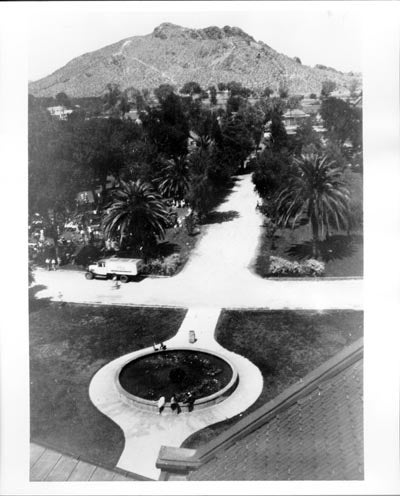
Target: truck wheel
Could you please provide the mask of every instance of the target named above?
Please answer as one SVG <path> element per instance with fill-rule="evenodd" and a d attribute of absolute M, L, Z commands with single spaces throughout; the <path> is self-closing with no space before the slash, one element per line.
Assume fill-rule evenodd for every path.
<path fill-rule="evenodd" d="M 91 280 L 95 277 L 94 276 L 93 273 L 89 272 L 88 271 L 85 275 L 86 279 Z"/>
<path fill-rule="evenodd" d="M 127 275 L 123 275 L 120 277 L 120 281 L 123 283 L 127 283 L 129 279 Z"/>

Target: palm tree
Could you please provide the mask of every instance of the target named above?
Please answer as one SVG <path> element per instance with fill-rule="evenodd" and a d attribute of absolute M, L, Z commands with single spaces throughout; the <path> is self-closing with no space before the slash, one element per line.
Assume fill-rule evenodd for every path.
<path fill-rule="evenodd" d="M 184 199 L 189 188 L 189 167 L 185 156 L 181 156 L 176 159 L 169 160 L 167 165 L 161 170 L 161 175 L 157 181 L 160 193 L 165 197 L 171 197 L 176 200 L 180 200 Z"/>
<path fill-rule="evenodd" d="M 213 142 L 212 138 L 207 134 L 199 134 L 193 131 L 190 131 L 189 134 L 192 139 L 196 144 L 197 148 L 202 152 L 206 152 L 210 150 L 214 143 Z"/>
<path fill-rule="evenodd" d="M 112 199 L 105 211 L 102 224 L 106 238 L 119 237 L 121 245 L 129 241 L 133 241 L 134 245 L 143 251 L 146 255 L 155 244 L 157 237 L 163 238 L 168 224 L 168 211 L 159 194 L 155 192 L 150 184 L 138 180 L 127 182 L 121 181 L 120 185 L 112 194 Z"/>
<path fill-rule="evenodd" d="M 313 153 L 303 155 L 299 158 L 294 158 L 292 175 L 287 186 L 283 188 L 277 197 L 277 207 L 279 214 L 279 226 L 286 227 L 291 221 L 293 228 L 298 219 L 304 216 L 310 221 L 311 225 L 313 241 L 313 256 L 318 257 L 318 242 L 325 227 L 327 233 L 330 226 L 338 229 L 346 227 L 348 222 L 350 193 L 341 168 L 336 167 L 334 161 L 329 161 L 326 155 L 322 156 Z"/>

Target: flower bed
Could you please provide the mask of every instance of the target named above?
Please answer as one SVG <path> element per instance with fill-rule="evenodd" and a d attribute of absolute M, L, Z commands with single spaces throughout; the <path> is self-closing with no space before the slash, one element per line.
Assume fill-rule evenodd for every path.
<path fill-rule="evenodd" d="M 306 277 L 313 276 L 315 277 L 324 275 L 325 270 L 325 265 L 323 262 L 313 259 L 309 259 L 303 262 L 299 262 L 295 261 L 293 262 L 277 256 L 270 256 L 269 273 L 270 276 L 285 277 Z"/>

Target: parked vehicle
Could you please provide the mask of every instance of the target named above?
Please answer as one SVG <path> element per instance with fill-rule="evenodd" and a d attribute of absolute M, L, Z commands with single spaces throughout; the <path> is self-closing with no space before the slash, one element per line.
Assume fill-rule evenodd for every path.
<path fill-rule="evenodd" d="M 85 275 L 86 279 L 92 279 L 96 277 L 103 278 L 115 277 L 119 278 L 121 282 L 126 283 L 133 276 L 137 276 L 141 271 L 144 266 L 144 263 L 142 259 L 126 258 L 110 257 L 112 258 L 102 259 L 93 264 L 89 265 L 88 270 Z"/>

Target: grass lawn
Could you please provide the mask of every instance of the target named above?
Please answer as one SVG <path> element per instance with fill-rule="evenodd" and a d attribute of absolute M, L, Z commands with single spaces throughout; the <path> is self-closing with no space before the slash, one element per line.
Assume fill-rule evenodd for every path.
<path fill-rule="evenodd" d="M 89 384 L 94 374 L 104 365 L 113 359 L 125 354 L 151 345 L 154 338 L 157 342 L 166 340 L 175 335 L 185 315 L 185 309 L 140 308 L 49 303 L 41 300 L 34 301 L 30 308 L 30 382 L 31 440 L 90 461 L 108 466 L 115 466 L 123 450 L 124 438 L 122 431 L 116 424 L 97 410 L 91 402 L 88 395 Z"/>
<path fill-rule="evenodd" d="M 330 277 L 351 277 L 363 275 L 363 236 L 362 231 L 353 232 L 349 237 L 346 232 L 336 232 L 332 231 L 330 239 L 320 243 L 321 255 L 326 267 L 325 276 Z M 255 272 L 263 277 L 268 277 L 270 256 L 277 256 L 292 261 L 303 261 L 312 256 L 311 233 L 311 228 L 308 224 L 300 226 L 293 230 L 288 228 L 278 230 L 275 237 L 273 250 L 271 241 L 267 236 L 264 228 L 261 238 L 261 242 L 258 255 L 255 264 Z M 353 199 L 362 202 L 362 174 L 349 172 L 347 174 Z"/>
<path fill-rule="evenodd" d="M 272 399 L 339 352 L 345 347 L 363 335 L 363 312 L 348 310 L 322 311 L 294 311 L 286 310 L 268 311 L 223 311 L 219 320 L 216 331 L 217 341 L 226 348 L 244 356 L 258 366 L 263 376 L 264 383 L 262 393 L 256 402 L 244 413 L 231 419 L 206 428 L 190 436 L 182 445 L 188 448 L 196 448 L 209 441 L 239 420 Z"/>

